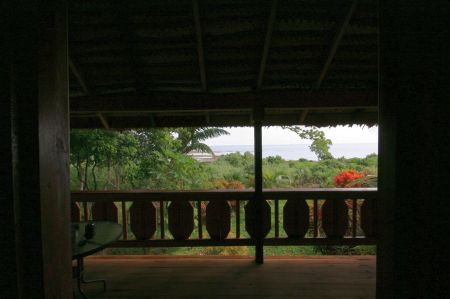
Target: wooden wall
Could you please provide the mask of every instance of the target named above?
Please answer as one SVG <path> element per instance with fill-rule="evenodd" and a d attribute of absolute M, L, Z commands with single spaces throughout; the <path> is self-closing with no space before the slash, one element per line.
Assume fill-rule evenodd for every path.
<path fill-rule="evenodd" d="M 6 241 L 15 253 L 6 252 L 6 257 L 10 259 L 9 265 L 13 267 L 9 276 L 12 290 L 16 285 L 17 296 L 9 296 L 1 298 L 72 298 L 70 232 L 69 167 L 69 143 L 67 41 L 67 2 L 55 0 L 46 2 L 36 1 L 20 1 L 9 3 L 11 8 L 9 34 L 10 89 L 2 88 L 7 95 L 2 101 L 2 155 L 6 162 L 10 161 L 9 165 L 2 166 L 1 181 L 6 193 L 6 212 L 9 216 L 3 228 L 10 227 L 13 234 Z"/>
<path fill-rule="evenodd" d="M 407 1 L 380 1 L 380 59 L 381 73 L 379 110 L 380 114 L 379 183 L 380 201 L 378 214 L 380 218 L 377 259 L 377 298 L 448 298 L 448 289 L 450 257 L 449 239 L 450 233 L 450 204 L 448 163 L 450 150 L 449 145 L 450 120 L 448 99 L 450 94 L 448 83 L 444 82 L 448 76 L 448 54 L 450 50 L 444 41 L 448 39 L 448 2 L 439 1 L 414 3 Z"/>

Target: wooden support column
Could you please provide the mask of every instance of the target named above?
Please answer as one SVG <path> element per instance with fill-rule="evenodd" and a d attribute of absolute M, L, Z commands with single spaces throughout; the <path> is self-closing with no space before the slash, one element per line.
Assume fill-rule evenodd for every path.
<path fill-rule="evenodd" d="M 9 39 L 0 39 L 0 49 L 4 49 L 3 55 L 0 55 L 0 152 L 2 156 L 0 166 L 0 201 L 1 205 L 0 212 L 0 226 L 3 228 L 0 243 L 1 252 L 0 257 L 0 298 L 18 298 L 17 272 L 15 240 L 16 230 L 14 223 L 14 201 L 13 176 L 12 171 L 13 167 L 12 158 L 11 117 L 11 80 L 10 76 L 11 70 L 10 59 L 11 61 L 10 36 Z M 0 6 L 2 9 L 1 16 L 2 20 L 12 13 L 6 6 Z M 8 31 L 11 27 L 3 28 Z"/>
<path fill-rule="evenodd" d="M 377 282 L 377 298 L 444 298 L 449 296 L 449 282 L 450 248 L 448 240 L 450 235 L 450 198 L 448 162 L 450 149 L 449 114 L 448 98 L 450 94 L 450 89 L 447 81 L 450 50 L 447 43 L 443 42 L 449 34 L 448 19 L 449 3 L 444 1 L 426 2 L 413 5 L 406 1 L 396 1 L 382 0 L 380 4 L 380 51 L 379 146 L 379 193 L 377 207 L 378 211 Z"/>
<path fill-rule="evenodd" d="M 254 110 L 254 165 L 255 188 L 254 199 L 256 203 L 255 219 L 257 224 L 256 227 L 255 250 L 255 262 L 258 264 L 264 264 L 264 256 L 263 245 L 264 241 L 263 230 L 263 187 L 262 164 L 262 130 L 263 110 L 259 108 Z"/>
<path fill-rule="evenodd" d="M 69 147 L 67 32 L 67 2 L 62 0 L 54 0 L 43 3 L 38 1 L 18 1 L 11 4 L 12 12 L 9 19 L 11 26 L 7 33 L 8 41 L 8 53 L 9 87 L 6 94 L 2 83 L 2 96 L 7 95 L 1 100 L 2 121 L 1 128 L 2 158 L 10 164 L 4 168 L 2 162 L 1 182 L 2 188 L 0 193 L 7 196 L 6 202 L 2 200 L 2 210 L 6 209 L 7 223 L 2 223 L 3 231 L 9 233 L 2 235 L 2 241 L 6 236 L 7 246 L 2 243 L 2 258 L 10 259 L 9 265 L 14 266 L 10 274 L 0 276 L 10 283 L 7 290 L 17 290 L 5 296 L 0 293 L 0 298 L 72 298 L 70 223 Z"/>

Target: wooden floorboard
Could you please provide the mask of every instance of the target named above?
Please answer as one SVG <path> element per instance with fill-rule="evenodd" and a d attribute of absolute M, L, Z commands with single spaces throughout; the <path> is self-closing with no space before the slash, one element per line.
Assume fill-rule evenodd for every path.
<path fill-rule="evenodd" d="M 340 256 L 279 258 L 273 257 L 266 258 L 264 265 L 256 265 L 251 258 L 193 257 L 158 257 L 140 256 L 136 257 L 118 256 L 104 256 L 98 257 L 86 258 L 86 279 L 103 278 L 107 280 L 107 292 L 97 295 L 100 285 L 94 285 L 86 287 L 86 292 L 93 298 L 104 299 L 137 298 L 161 299 L 166 298 L 187 299 L 193 298 L 197 299 L 254 298 L 262 299 L 283 298 L 300 298 L 304 299 L 313 298 L 343 298 L 364 299 L 375 298 L 375 256 Z"/>

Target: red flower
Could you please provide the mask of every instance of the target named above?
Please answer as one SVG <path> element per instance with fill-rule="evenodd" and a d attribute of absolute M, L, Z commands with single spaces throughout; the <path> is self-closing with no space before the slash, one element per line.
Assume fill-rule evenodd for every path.
<path fill-rule="evenodd" d="M 341 172 L 337 175 L 334 178 L 334 183 L 336 187 L 346 188 L 355 187 L 362 187 L 362 184 L 355 184 L 350 186 L 349 184 L 359 179 L 363 178 L 366 174 L 367 173 L 362 173 L 352 169 L 350 170 L 346 170 Z"/>

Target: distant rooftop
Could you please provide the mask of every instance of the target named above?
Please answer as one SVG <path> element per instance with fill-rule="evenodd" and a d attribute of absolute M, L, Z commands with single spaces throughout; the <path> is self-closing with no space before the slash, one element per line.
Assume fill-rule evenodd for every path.
<path fill-rule="evenodd" d="M 199 152 L 195 151 L 192 151 L 188 153 L 188 157 L 189 156 L 200 162 L 212 162 L 217 160 L 217 156 L 210 153 Z"/>

